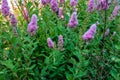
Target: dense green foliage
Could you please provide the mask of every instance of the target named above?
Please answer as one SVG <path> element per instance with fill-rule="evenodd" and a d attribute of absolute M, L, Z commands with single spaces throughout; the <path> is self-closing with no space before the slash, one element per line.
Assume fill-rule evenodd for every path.
<path fill-rule="evenodd" d="M 14 33 L 10 24 L 4 17 L 0 12 L 0 80 L 85 80 L 120 80 L 120 25 L 120 18 L 116 16 L 115 20 L 111 21 L 110 21 L 108 17 L 110 16 L 113 10 L 114 6 L 115 5 L 111 5 L 111 7 L 107 12 L 107 26 L 110 30 L 110 34 L 106 37 L 105 38 L 104 42 L 100 41 L 102 40 L 102 36 L 104 33 L 104 11 L 95 11 L 91 13 L 86 12 L 87 6 L 87 1 L 85 0 L 79 0 L 79 4 L 77 5 L 77 9 L 78 19 L 79 25 L 75 28 L 71 29 L 67 27 L 68 22 L 71 14 L 72 14 L 72 9 L 69 4 L 69 1 L 65 3 L 64 8 L 64 19 L 59 19 L 58 15 L 56 13 L 52 12 L 49 6 L 49 4 L 40 9 L 39 10 L 38 5 L 40 3 L 35 2 L 36 6 L 37 7 L 33 6 L 32 2 L 28 2 L 26 5 L 27 8 L 29 13 L 29 18 L 31 18 L 32 14 L 36 14 L 38 17 L 38 27 L 39 27 L 35 36 L 30 36 L 27 31 L 28 23 L 28 22 L 24 20 L 23 16 L 20 14 L 16 15 L 18 22 L 18 27 L 17 29 L 19 36 L 14 35 Z M 86 32 L 91 25 L 97 22 L 98 20 L 100 24 L 97 27 L 97 32 L 94 39 L 90 41 L 87 43 L 82 39 L 82 35 Z M 60 34 L 63 35 L 64 41 L 64 47 L 63 51 L 59 51 L 57 48 L 58 37 Z M 51 49 L 48 47 L 47 42 L 47 38 L 49 37 L 53 40 L 55 44 L 55 48 Z M 112 36 L 114 32 L 116 32 L 116 36 Z"/>

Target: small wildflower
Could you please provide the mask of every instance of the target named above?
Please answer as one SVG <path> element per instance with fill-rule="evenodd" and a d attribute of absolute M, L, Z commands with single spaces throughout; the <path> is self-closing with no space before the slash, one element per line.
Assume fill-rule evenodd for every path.
<path fill-rule="evenodd" d="M 7 0 L 2 0 L 2 4 L 1 7 L 3 16 L 9 16 L 10 12 L 10 6 L 9 8 Z"/>
<path fill-rule="evenodd" d="M 87 41 L 90 40 L 94 38 L 94 34 L 96 33 L 96 28 L 97 28 L 96 24 L 93 24 L 87 32 L 84 32 L 86 33 L 82 36 L 83 40 Z"/>
<path fill-rule="evenodd" d="M 28 21 L 28 12 L 26 7 L 23 7 L 23 11 L 24 19 Z"/>
<path fill-rule="evenodd" d="M 50 39 L 52 38 L 48 38 L 47 41 L 49 49 L 50 48 L 54 48 L 54 42 Z"/>
<path fill-rule="evenodd" d="M 16 18 L 14 14 L 11 14 L 11 24 L 13 27 L 17 27 L 17 22 Z"/>
<path fill-rule="evenodd" d="M 57 12 L 59 8 L 58 9 L 58 4 L 57 0 L 51 0 L 50 4 L 51 8 L 54 12 Z"/>
<path fill-rule="evenodd" d="M 112 21 L 115 17 L 116 16 L 118 15 L 119 7 L 118 6 L 115 6 L 110 18 Z"/>
<path fill-rule="evenodd" d="M 64 17 L 63 12 L 63 8 L 59 8 L 59 10 L 58 14 L 59 18 L 63 19 Z"/>
<path fill-rule="evenodd" d="M 48 3 L 47 0 L 41 0 L 42 4 L 45 5 Z"/>
<path fill-rule="evenodd" d="M 70 0 L 70 5 L 73 6 L 77 6 L 78 2 L 78 0 Z"/>
<path fill-rule="evenodd" d="M 109 7 L 109 1 L 107 0 L 98 0 L 97 3 L 96 9 L 99 10 L 107 10 Z"/>
<path fill-rule="evenodd" d="M 77 12 L 73 12 L 73 14 L 72 14 L 68 24 L 69 27 L 72 28 L 76 27 L 78 24 L 77 16 Z"/>
<path fill-rule="evenodd" d="M 94 2 L 96 1 L 92 0 L 89 0 L 88 4 L 88 8 L 87 11 L 89 12 L 93 12 L 93 11 L 95 7 Z"/>
<path fill-rule="evenodd" d="M 30 23 L 28 25 L 28 29 L 27 30 L 31 35 L 35 35 L 38 28 L 37 25 L 37 16 L 34 14 L 33 13 Z"/>
<path fill-rule="evenodd" d="M 104 37 L 108 36 L 110 32 L 110 31 L 109 27 L 104 34 Z"/>
<path fill-rule="evenodd" d="M 59 50 L 63 50 L 63 45 L 64 41 L 63 40 L 63 36 L 61 35 L 59 35 L 58 40 L 58 48 Z"/>

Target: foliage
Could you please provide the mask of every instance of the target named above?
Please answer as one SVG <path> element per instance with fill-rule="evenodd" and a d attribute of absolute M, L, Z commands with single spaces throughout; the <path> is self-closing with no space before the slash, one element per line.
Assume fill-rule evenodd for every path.
<path fill-rule="evenodd" d="M 120 20 L 119 16 L 114 19 L 116 20 L 110 21 L 108 18 L 112 12 L 114 6 L 113 4 L 109 10 L 107 10 L 107 28 L 110 28 L 110 33 L 106 38 L 105 36 L 104 42 L 101 43 L 102 39 L 102 35 L 104 32 L 104 11 L 95 11 L 91 13 L 87 13 L 87 1 L 85 0 L 77 0 L 79 1 L 77 7 L 78 20 L 79 24 L 77 27 L 72 29 L 67 27 L 67 25 L 69 21 L 70 16 L 72 13 L 72 8 L 69 4 L 69 0 L 68 2 L 67 0 L 64 6 L 64 19 L 60 19 L 57 14 L 50 9 L 50 5 L 48 3 L 47 5 L 42 7 L 43 8 L 39 8 L 39 3 L 36 1 L 34 6 L 32 2 L 28 1 L 26 5 L 25 5 L 27 9 L 29 14 L 29 18 L 31 18 L 32 14 L 36 14 L 38 17 L 38 29 L 35 36 L 31 36 L 27 31 L 28 23 L 24 18 L 22 14 L 20 9 L 16 16 L 18 21 L 18 25 L 17 29 L 18 35 L 16 36 L 13 31 L 11 26 L 10 25 L 9 21 L 6 20 L 4 16 L 0 13 L 0 80 L 85 80 L 83 79 L 90 80 L 119 80 L 120 78 L 120 30 Z M 98 20 L 100 24 L 97 27 L 97 32 L 95 36 L 94 40 L 90 40 L 87 44 L 84 40 L 83 42 L 82 36 L 85 32 L 92 24 L 96 23 Z M 58 42 L 58 37 L 60 34 L 63 35 L 64 41 L 64 48 L 62 51 L 58 50 L 57 44 Z M 55 47 L 56 48 L 51 49 L 48 47 L 47 42 L 47 38 L 49 37 L 54 41 Z M 115 31 L 117 35 L 113 36 L 113 34 Z M 19 2 L 19 5 L 21 5 L 21 2 Z"/>

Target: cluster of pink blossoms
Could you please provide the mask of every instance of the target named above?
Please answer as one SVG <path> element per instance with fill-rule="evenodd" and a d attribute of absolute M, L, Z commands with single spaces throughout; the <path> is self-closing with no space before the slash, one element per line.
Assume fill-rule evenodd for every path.
<path fill-rule="evenodd" d="M 63 6 L 65 2 L 65 0 L 60 0 L 59 4 L 60 2 L 59 6 L 61 6 L 59 8 L 58 15 L 60 19 L 63 19 L 64 18 L 63 9 L 64 9 Z"/>
<path fill-rule="evenodd" d="M 14 14 L 11 14 L 11 25 L 15 27 L 17 27 L 17 20 Z"/>
<path fill-rule="evenodd" d="M 87 11 L 89 12 L 93 12 L 95 7 L 95 5 L 94 0 L 89 0 L 88 4 L 88 8 Z"/>
<path fill-rule="evenodd" d="M 72 14 L 70 19 L 68 25 L 70 28 L 75 28 L 78 24 L 77 16 L 77 12 L 73 12 L 73 14 Z"/>
<path fill-rule="evenodd" d="M 119 6 L 115 6 L 113 11 L 110 17 L 111 21 L 112 20 L 118 15 L 118 11 L 120 10 Z"/>
<path fill-rule="evenodd" d="M 1 4 L 2 12 L 3 16 L 9 16 L 10 14 L 10 8 L 8 4 L 7 0 L 2 0 L 2 6 Z"/>
<path fill-rule="evenodd" d="M 63 12 L 63 8 L 61 7 L 60 6 L 58 14 L 59 18 L 63 19 L 64 17 Z"/>
<path fill-rule="evenodd" d="M 86 33 L 82 36 L 83 40 L 87 41 L 90 40 L 94 38 L 94 34 L 96 33 L 96 28 L 97 28 L 96 24 L 93 24 L 87 32 L 84 32 Z"/>
<path fill-rule="evenodd" d="M 58 5 L 58 1 L 56 0 L 51 0 L 50 4 L 51 8 L 54 12 L 57 12 L 59 10 Z"/>
<path fill-rule="evenodd" d="M 54 48 L 54 42 L 50 39 L 52 38 L 48 38 L 47 41 L 49 49 L 50 48 Z"/>
<path fill-rule="evenodd" d="M 30 22 L 28 25 L 28 29 L 27 30 L 31 35 L 31 36 L 35 35 L 38 28 L 37 23 L 37 18 L 36 14 L 33 14 Z"/>
<path fill-rule="evenodd" d="M 63 43 L 64 45 L 63 37 L 64 36 L 60 35 L 58 37 L 58 49 L 61 50 L 63 49 Z"/>
<path fill-rule="evenodd" d="M 95 1 L 96 0 L 89 0 L 88 5 L 87 11 L 89 12 L 93 12 L 95 9 L 98 10 L 105 10 L 109 9 L 109 8 L 111 1 L 112 0 L 97 0 L 96 4 Z M 95 32 L 96 34 L 96 24 L 93 24 L 87 32 L 82 36 L 83 40 L 87 41 L 93 39 L 94 37 Z M 115 15 L 116 17 L 120 8 L 117 6 L 116 5 L 110 17 L 111 20 L 115 18 Z M 106 37 L 110 32 L 110 30 L 109 27 L 103 35 L 103 37 Z"/>
<path fill-rule="evenodd" d="M 60 35 L 58 37 L 58 49 L 61 50 L 63 49 L 63 43 L 64 45 L 63 37 L 64 36 Z M 51 38 L 48 38 L 47 41 L 48 47 L 52 49 L 53 47 L 54 49 L 54 43 Z"/>
<path fill-rule="evenodd" d="M 69 28 L 74 28 L 78 25 L 77 12 L 76 7 L 78 3 L 78 0 L 70 0 L 70 4 L 73 8 L 73 12 L 69 20 L 68 25 Z"/>
<path fill-rule="evenodd" d="M 95 10 L 93 9 L 100 10 L 105 10 L 109 8 L 109 5 L 111 1 L 109 0 L 97 0 L 97 3 L 95 3 L 95 0 L 89 0 L 88 4 L 88 8 L 87 11 L 89 12 L 93 12 Z"/>
<path fill-rule="evenodd" d="M 26 7 L 23 7 L 23 15 L 25 20 L 28 21 L 29 15 L 28 16 L 28 11 Z"/>
<path fill-rule="evenodd" d="M 107 0 L 99 0 L 97 1 L 97 5 L 96 9 L 99 10 L 105 10 L 109 8 L 109 1 Z"/>
<path fill-rule="evenodd" d="M 110 29 L 109 28 L 105 31 L 104 36 L 104 37 L 108 36 L 110 32 Z"/>
<path fill-rule="evenodd" d="M 6 17 L 7 21 L 11 20 L 10 21 L 12 27 L 13 25 L 12 29 L 13 27 L 14 34 L 18 35 L 17 34 L 17 20 L 14 14 L 12 13 L 10 13 L 10 8 L 8 4 L 8 1 L 6 0 L 2 0 L 1 11 L 3 16 Z M 9 18 L 10 16 L 10 20 Z"/>
<path fill-rule="evenodd" d="M 93 9 L 100 10 L 107 10 L 109 8 L 110 0 L 97 0 L 96 4 L 95 1 L 96 0 L 89 0 L 88 4 L 88 8 L 87 10 L 88 12 L 92 12 L 95 10 Z M 75 28 L 78 24 L 77 16 L 77 12 L 76 7 L 78 3 L 78 0 L 70 0 L 70 4 L 73 8 L 73 12 L 70 18 L 68 23 L 68 27 L 73 28 Z M 59 8 L 58 0 L 41 0 L 42 4 L 45 5 L 48 3 L 50 3 L 50 5 L 51 9 L 55 12 L 58 12 L 58 16 L 61 18 L 64 18 L 63 13 L 63 8 L 59 7 L 61 8 Z M 38 28 L 37 23 L 37 16 L 34 14 L 33 13 L 30 23 L 29 22 L 28 27 L 27 31 L 32 35 L 35 35 Z M 87 41 L 93 39 L 96 32 L 96 28 L 97 28 L 96 24 L 93 24 L 87 32 L 84 32 L 86 33 L 82 36 L 83 40 Z M 2 0 L 2 14 L 5 16 L 9 16 L 10 14 L 10 8 L 9 8 L 7 0 Z M 17 26 L 17 20 L 14 14 L 11 14 L 11 25 L 15 27 Z M 119 9 L 118 5 L 117 7 L 116 5 L 112 13 L 110 18 L 112 19 L 116 16 L 117 16 Z M 61 35 L 57 38 L 59 38 L 58 41 L 58 48 L 61 48 L 63 45 L 63 36 Z M 54 42 L 49 38 L 47 39 L 48 47 L 50 48 L 54 48 Z M 28 18 L 28 13 L 26 9 L 24 9 L 24 14 L 25 16 L 23 17 Z M 109 34 L 109 30 L 108 28 L 104 34 L 104 36 L 107 36 Z M 60 0 L 60 3 L 61 5 L 64 4 L 65 0 Z"/>
<path fill-rule="evenodd" d="M 70 0 L 70 5 L 72 6 L 76 6 L 78 4 L 78 0 Z"/>

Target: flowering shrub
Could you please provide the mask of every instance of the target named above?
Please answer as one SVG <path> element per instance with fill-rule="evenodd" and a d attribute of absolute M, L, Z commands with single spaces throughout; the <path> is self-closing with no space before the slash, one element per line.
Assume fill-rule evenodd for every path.
<path fill-rule="evenodd" d="M 7 0 L 1 0 L 0 23 L 0 80 L 85 80 L 120 80 L 120 53 L 120 20 L 119 15 L 120 11 L 119 0 L 15 0 L 14 4 L 11 8 L 8 4 Z"/>

